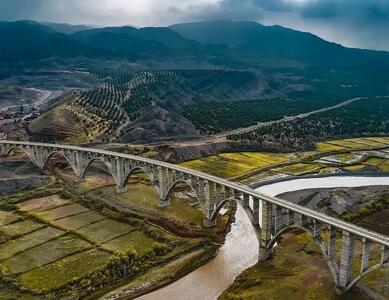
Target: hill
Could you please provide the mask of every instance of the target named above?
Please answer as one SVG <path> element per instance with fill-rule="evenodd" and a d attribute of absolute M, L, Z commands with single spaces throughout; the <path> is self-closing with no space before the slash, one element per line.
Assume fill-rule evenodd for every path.
<path fill-rule="evenodd" d="M 237 22 L 231 21 L 211 21 L 207 22 L 187 23 L 173 25 L 168 27 L 185 37 L 196 40 L 203 43 L 211 43 L 230 47 L 230 52 L 239 57 L 247 62 L 271 65 L 277 64 L 277 60 L 283 64 L 296 65 L 301 64 L 305 65 L 338 66 L 355 66 L 384 65 L 389 66 L 389 53 L 369 50 L 347 48 L 335 43 L 326 41 L 310 33 L 295 30 L 276 25 L 274 26 L 265 26 L 255 22 L 241 21 Z"/>
<path fill-rule="evenodd" d="M 286 67 L 317 66 L 329 68 L 334 67 L 389 67 L 389 53 L 369 50 L 347 48 L 340 45 L 326 41 L 312 34 L 298 31 L 278 26 L 266 26 L 253 22 L 246 22 L 218 21 L 178 24 L 168 27 L 148 27 L 138 29 L 130 26 L 98 28 L 83 30 L 86 26 L 46 23 L 47 26 L 40 23 L 29 21 L 18 21 L 16 22 L 0 22 L 0 45 L 2 49 L 0 56 L 0 61 L 31 61 L 51 57 L 62 57 L 71 58 L 83 56 L 88 58 L 125 59 L 132 61 L 152 61 L 159 65 L 168 63 L 170 68 L 174 68 L 186 61 L 189 66 L 197 65 L 241 69 L 269 67 Z"/>
<path fill-rule="evenodd" d="M 87 30 L 92 28 L 92 27 L 84 25 L 74 25 L 66 23 L 56 23 L 46 22 L 42 22 L 40 23 L 52 29 L 57 32 L 62 33 L 69 35 L 79 31 Z"/>
<path fill-rule="evenodd" d="M 78 43 L 72 38 L 65 34 L 57 32 L 48 27 L 36 22 L 28 21 L 19 21 L 15 22 L 0 22 L 0 61 L 6 61 L 10 62 L 19 61 L 31 61 L 53 56 L 64 56 L 71 57 L 88 53 L 87 48 L 86 48 Z"/>

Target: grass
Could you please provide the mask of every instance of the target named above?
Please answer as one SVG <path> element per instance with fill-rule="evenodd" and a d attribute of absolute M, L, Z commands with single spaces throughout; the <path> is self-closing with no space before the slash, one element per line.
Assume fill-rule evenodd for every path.
<path fill-rule="evenodd" d="M 354 141 L 351 141 L 347 139 L 343 140 L 333 140 L 326 143 L 332 144 L 336 146 L 340 146 L 346 148 L 353 149 L 362 149 L 371 148 L 367 145 L 365 145 L 358 143 L 356 143 L 354 139 Z"/>
<path fill-rule="evenodd" d="M 134 230 L 134 227 L 130 226 L 130 225 L 112 220 L 103 220 L 96 223 L 91 224 L 84 227 L 77 231 L 80 233 L 80 234 L 97 243 L 103 243 L 114 238 L 125 234 L 129 232 Z"/>
<path fill-rule="evenodd" d="M 24 251 L 28 249 L 46 242 L 59 236 L 64 233 L 64 232 L 55 228 L 49 227 L 45 227 L 45 228 L 38 230 L 14 240 L 8 241 L 0 246 L 0 259 L 5 259 L 19 252 Z"/>
<path fill-rule="evenodd" d="M 94 211 L 88 211 L 83 213 L 64 218 L 55 220 L 51 222 L 53 224 L 62 228 L 67 229 L 75 230 L 85 226 L 92 223 L 103 220 L 105 217 L 101 215 Z"/>
<path fill-rule="evenodd" d="M 389 137 L 368 137 L 370 138 L 366 138 L 366 139 L 379 142 L 380 143 L 387 145 L 389 145 Z"/>
<path fill-rule="evenodd" d="M 359 156 L 354 155 L 356 154 L 350 153 L 341 153 L 343 154 L 339 154 L 327 157 L 326 158 L 332 161 L 334 161 L 342 163 L 347 163 L 353 160 Z"/>
<path fill-rule="evenodd" d="M 38 198 L 37 198 L 25 201 L 17 205 L 22 211 L 33 212 L 39 212 L 45 210 L 51 209 L 56 207 L 68 204 L 68 201 L 61 199 L 59 195 L 52 195 L 44 197 Z"/>
<path fill-rule="evenodd" d="M 54 240 L 53 240 L 30 249 L 9 258 L 1 263 L 2 265 L 6 267 L 8 271 L 14 274 L 24 273 L 35 268 L 40 267 L 74 253 L 91 248 L 91 244 L 78 238 L 73 235 L 67 235 Z"/>
<path fill-rule="evenodd" d="M 75 203 L 76 204 L 71 204 L 52 209 L 36 213 L 38 214 L 36 215 L 46 220 L 51 221 L 58 219 L 67 217 L 73 215 L 79 214 L 90 210 L 84 207 L 79 204 Z"/>
<path fill-rule="evenodd" d="M 319 165 L 303 163 L 296 163 L 298 164 L 289 165 L 280 169 L 276 170 L 279 172 L 284 173 L 290 175 L 301 175 L 311 173 L 315 173 L 319 171 L 322 167 Z"/>
<path fill-rule="evenodd" d="M 114 239 L 102 244 L 102 248 L 113 252 L 127 252 L 130 250 L 135 250 L 138 255 L 142 256 L 153 250 L 153 245 L 158 244 L 157 242 L 140 231 L 134 231 L 136 232 L 131 232 L 120 237 Z"/>
<path fill-rule="evenodd" d="M 369 158 L 368 160 L 364 161 L 364 164 L 370 166 L 376 167 L 382 171 L 383 172 L 389 172 L 389 161 L 388 159 L 378 158 Z"/>
<path fill-rule="evenodd" d="M 358 300 L 367 299 L 358 293 L 351 291 L 344 295 L 338 297 L 335 293 L 333 280 L 326 263 L 319 250 L 308 235 L 304 234 L 289 234 L 285 235 L 282 241 L 274 250 L 273 258 L 265 262 L 256 265 L 244 271 L 235 281 L 218 299 L 224 300 L 229 299 L 286 299 L 290 300 L 309 299 L 349 299 Z"/>
<path fill-rule="evenodd" d="M 224 178 L 240 176 L 255 169 L 281 163 L 294 158 L 293 155 L 260 153 L 250 152 L 241 152 L 239 153 L 227 153 L 198 159 L 181 163 L 181 165 L 190 168 L 204 172 Z"/>
<path fill-rule="evenodd" d="M 317 148 L 318 151 L 323 152 L 328 152 L 332 151 L 345 150 L 346 148 L 344 147 L 331 144 L 329 144 L 324 142 L 320 142 L 316 144 Z"/>
<path fill-rule="evenodd" d="M 124 205 L 138 209 L 151 211 L 154 213 L 174 218 L 179 220 L 182 222 L 190 224 L 191 223 L 199 225 L 202 224 L 203 217 L 202 212 L 194 207 L 190 206 L 179 199 L 172 198 L 169 206 L 162 208 L 158 208 L 158 198 L 155 187 L 143 184 L 129 184 L 127 193 L 116 194 L 115 197 L 119 199 Z M 102 189 L 105 195 L 111 195 L 115 192 L 113 187 L 109 187 Z"/>
<path fill-rule="evenodd" d="M 366 168 L 368 167 L 366 165 L 358 164 L 357 165 L 347 166 L 348 167 L 343 167 L 343 169 L 347 171 L 354 172 L 362 171 Z"/>
<path fill-rule="evenodd" d="M 93 270 L 101 268 L 108 263 L 110 254 L 104 251 L 95 249 L 82 252 L 65 258 L 37 269 L 32 270 L 21 275 L 17 279 L 24 287 L 35 290 L 40 290 L 42 291 L 49 290 L 60 287 L 68 282 L 79 278 Z"/>
<path fill-rule="evenodd" d="M 319 173 L 320 174 L 331 174 L 336 172 L 340 170 L 339 169 L 334 167 L 327 167 L 322 169 L 321 169 Z"/>
<path fill-rule="evenodd" d="M 22 216 L 19 215 L 14 213 L 15 212 L 1 211 L 0 212 L 0 226 L 6 225 L 17 221 L 22 219 Z"/>
<path fill-rule="evenodd" d="M 3 232 L 7 235 L 13 237 L 24 235 L 31 232 L 44 227 L 45 226 L 41 223 L 36 222 L 31 220 L 25 220 L 23 221 L 17 222 L 9 225 L 3 226 L 0 229 Z"/>
<path fill-rule="evenodd" d="M 386 143 L 384 143 L 373 140 L 362 138 L 358 138 L 354 139 L 348 139 L 348 141 L 355 142 L 355 143 L 365 145 L 369 147 L 383 147 L 388 144 Z"/>

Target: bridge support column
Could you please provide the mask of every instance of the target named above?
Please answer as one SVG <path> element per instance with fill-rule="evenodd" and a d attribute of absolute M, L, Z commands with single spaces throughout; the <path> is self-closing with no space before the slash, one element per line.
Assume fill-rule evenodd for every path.
<path fill-rule="evenodd" d="M 292 211 L 288 209 L 287 208 L 286 219 L 286 225 L 289 226 L 294 224 L 294 217 L 295 213 Z"/>
<path fill-rule="evenodd" d="M 158 185 L 159 197 L 159 201 L 158 206 L 161 208 L 168 206 L 170 203 L 169 204 L 169 199 L 166 198 L 166 195 L 168 187 L 168 178 L 167 169 L 162 167 L 158 167 Z"/>
<path fill-rule="evenodd" d="M 354 248 L 355 241 L 355 237 L 350 233 L 346 231 L 343 231 L 341 258 L 338 283 L 336 291 L 340 294 L 344 293 L 348 286 L 351 281 L 352 275 L 352 267 Z"/>
<path fill-rule="evenodd" d="M 70 151 L 64 153 L 67 158 L 68 158 L 70 165 L 74 172 L 76 176 L 75 182 L 80 183 L 85 181 L 84 175 L 85 177 L 85 170 L 87 166 L 88 162 L 87 158 L 85 154 L 78 151 Z"/>
<path fill-rule="evenodd" d="M 125 160 L 120 158 L 116 158 L 111 162 L 111 166 L 112 170 L 109 171 L 111 171 L 116 183 L 116 192 L 119 193 L 123 193 L 128 191 L 127 184 L 127 177 L 129 173 L 129 168 L 130 170 L 129 164 Z"/>
<path fill-rule="evenodd" d="M 215 206 L 218 207 L 218 206 L 222 201 L 222 194 L 221 187 L 220 185 L 215 183 Z"/>
<path fill-rule="evenodd" d="M 47 150 L 42 147 L 34 146 L 35 147 L 30 146 L 29 149 L 29 155 L 32 162 L 38 167 L 42 170 L 43 170 L 45 162 L 46 162 L 47 154 Z"/>
<path fill-rule="evenodd" d="M 382 245 L 381 261 L 382 264 L 387 263 L 389 262 L 389 247 L 383 246 Z"/>
<path fill-rule="evenodd" d="M 247 194 L 243 194 L 242 205 L 244 209 L 250 208 L 249 207 L 250 196 Z"/>
<path fill-rule="evenodd" d="M 6 156 L 12 147 L 11 145 L 5 144 L 0 144 L 0 157 L 5 156 Z"/>
<path fill-rule="evenodd" d="M 217 223 L 217 216 L 213 217 L 213 213 L 215 210 L 215 186 L 212 182 L 206 181 L 204 186 L 203 187 L 205 195 L 205 209 L 204 213 L 203 226 L 207 228 L 214 227 Z"/>
<path fill-rule="evenodd" d="M 360 272 L 361 274 L 368 269 L 369 265 L 370 253 L 370 248 L 371 242 L 364 238 L 362 240 L 362 250 L 361 267 Z"/>
<path fill-rule="evenodd" d="M 316 240 L 321 240 L 321 223 L 314 219 L 313 222 L 313 238 Z"/>
<path fill-rule="evenodd" d="M 270 256 L 272 252 L 272 251 L 271 247 L 269 250 L 268 246 L 269 242 L 271 239 L 272 217 L 272 204 L 264 200 L 260 200 L 262 201 L 262 216 L 261 233 L 259 245 L 259 255 L 258 260 L 259 262 L 266 261 Z"/>
<path fill-rule="evenodd" d="M 253 198 L 253 224 L 256 228 L 257 225 L 259 225 L 259 216 L 260 200 L 257 198 Z"/>
<path fill-rule="evenodd" d="M 328 239 L 327 254 L 327 258 L 329 261 L 333 261 L 335 257 L 336 245 L 336 228 L 332 227 L 333 226 L 328 226 Z"/>
<path fill-rule="evenodd" d="M 282 207 L 275 205 L 274 205 L 275 207 L 274 228 L 275 233 L 282 229 L 283 225 Z"/>

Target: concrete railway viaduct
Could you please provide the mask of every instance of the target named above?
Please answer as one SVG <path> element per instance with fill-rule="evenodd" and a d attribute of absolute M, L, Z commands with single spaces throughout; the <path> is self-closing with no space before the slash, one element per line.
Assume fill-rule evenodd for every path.
<path fill-rule="evenodd" d="M 243 207 L 256 231 L 259 242 L 259 261 L 268 260 L 274 245 L 282 234 L 294 228 L 298 228 L 309 233 L 324 255 L 336 285 L 337 293 L 344 293 L 357 283 L 366 274 L 383 266 L 389 266 L 389 237 L 368 230 L 276 197 L 272 197 L 255 191 L 246 186 L 200 172 L 164 162 L 137 156 L 96 149 L 65 145 L 2 140 L 0 144 L 0 155 L 4 156 L 8 155 L 16 148 L 25 152 L 34 164 L 43 169 L 50 158 L 54 155 L 60 155 L 65 158 L 73 170 L 78 181 L 83 181 L 86 171 L 92 162 L 97 160 L 103 162 L 114 179 L 118 193 L 127 191 L 127 179 L 136 170 L 143 170 L 149 177 L 151 182 L 155 187 L 159 196 L 159 207 L 169 206 L 169 195 L 180 182 L 186 183 L 194 192 L 202 209 L 204 227 L 213 227 L 216 223 L 218 213 L 225 203 L 229 201 L 236 201 Z M 362 254 L 360 258 L 360 266 L 357 272 L 353 271 L 353 260 L 357 259 L 354 254 L 357 240 L 361 242 L 362 248 Z M 378 246 L 380 250 L 380 259 L 372 264 L 371 249 Z M 340 259 L 336 259 L 337 244 L 339 245 Z"/>

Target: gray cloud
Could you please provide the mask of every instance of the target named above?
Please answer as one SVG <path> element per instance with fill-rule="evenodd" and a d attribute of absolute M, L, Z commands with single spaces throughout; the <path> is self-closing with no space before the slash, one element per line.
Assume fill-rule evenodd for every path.
<path fill-rule="evenodd" d="M 219 19 L 244 20 L 258 21 L 268 25 L 277 24 L 305 31 L 309 31 L 322 37 L 348 46 L 389 50 L 389 0 L 383 0 L 20 0 L 19 0 L 0 0 L 0 20 L 32 19 L 41 21 L 64 22 L 79 24 L 112 25 L 131 24 L 141 26 L 163 26 L 175 23 Z"/>

